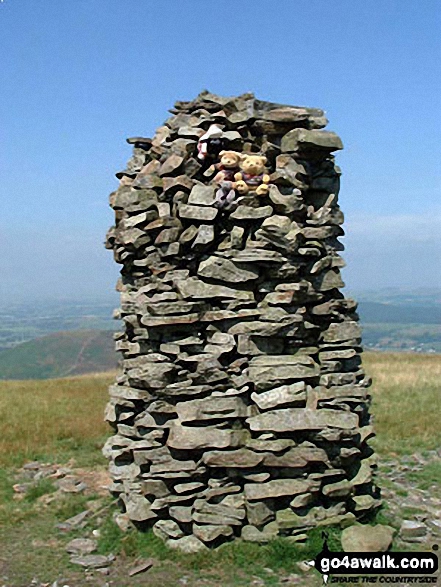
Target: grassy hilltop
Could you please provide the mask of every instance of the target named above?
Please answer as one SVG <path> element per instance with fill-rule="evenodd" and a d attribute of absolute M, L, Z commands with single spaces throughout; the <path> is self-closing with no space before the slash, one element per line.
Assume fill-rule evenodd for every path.
<path fill-rule="evenodd" d="M 113 379 L 113 372 L 41 381 L 0 381 L 0 413 L 4 414 L 0 444 L 0 465 L 20 464 L 24 461 L 41 458 L 59 459 L 77 455 L 83 462 L 100 460 L 99 448 L 111 429 L 103 422 L 103 413 L 107 398 L 107 387 Z M 371 391 L 373 398 L 372 410 L 377 434 L 376 444 L 382 452 L 411 453 L 415 450 L 437 448 L 441 443 L 441 429 L 437 415 L 441 407 L 440 385 L 441 377 L 441 356 L 404 353 L 374 353 L 368 352 L 363 354 L 365 370 L 375 380 Z"/>
<path fill-rule="evenodd" d="M 36 459 L 50 463 L 67 463 L 77 473 L 87 475 L 88 483 L 95 477 L 97 486 L 105 485 L 107 463 L 101 455 L 101 447 L 111 431 L 103 421 L 103 411 L 108 398 L 107 387 L 116 373 L 104 373 L 41 381 L 0 381 L 0 412 L 2 416 L 2 434 L 0 438 L 0 575 L 9 587 L 25 587 L 36 576 L 45 581 L 34 585 L 48 585 L 61 578 L 71 587 L 86 585 L 84 572 L 70 563 L 64 545 L 73 538 L 88 536 L 98 527 L 100 534 L 98 541 L 100 554 L 116 553 L 117 559 L 110 571 L 111 586 L 134 587 L 148 584 L 152 587 L 170 587 L 182 584 L 210 587 L 227 587 L 301 585 L 307 587 L 317 587 L 323 583 L 315 571 L 299 576 L 297 561 L 308 560 L 321 550 L 320 533 L 313 533 L 304 547 L 277 540 L 265 546 L 237 543 L 214 552 L 183 556 L 167 549 L 151 533 L 121 532 L 111 518 L 116 508 L 101 486 L 101 493 L 59 495 L 50 479 L 43 479 L 22 499 L 17 500 L 12 487 L 17 481 L 17 468 L 27 461 Z M 394 489 L 393 498 L 385 496 L 385 509 L 377 520 L 382 523 L 391 523 L 392 508 L 403 499 L 394 484 L 384 477 L 388 463 L 399 463 L 438 448 L 441 442 L 440 407 L 441 355 L 364 353 L 365 371 L 374 378 L 372 411 L 377 434 L 374 445 L 384 465 L 378 476 L 379 485 L 389 492 Z M 441 462 L 432 460 L 418 471 L 412 470 L 408 474 L 418 491 L 441 485 Z M 57 524 L 90 507 L 99 513 L 92 515 L 85 528 L 65 534 L 55 528 Z M 152 570 L 130 578 L 127 571 L 140 560 L 152 557 L 155 562 Z M 86 580 L 91 587 L 102 587 L 107 579 L 97 573 Z M 331 535 L 331 550 L 339 550 L 339 533 Z M 406 516 L 416 513 L 408 509 Z M 288 579 L 297 576 L 297 583 Z"/>

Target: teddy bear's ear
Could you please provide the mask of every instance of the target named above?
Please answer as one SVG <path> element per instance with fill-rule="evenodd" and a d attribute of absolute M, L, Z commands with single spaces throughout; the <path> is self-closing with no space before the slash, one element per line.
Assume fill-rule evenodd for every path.
<path fill-rule="evenodd" d="M 240 160 L 243 161 L 250 155 L 246 153 L 241 153 L 240 156 Z"/>
<path fill-rule="evenodd" d="M 265 156 L 261 156 L 260 158 L 261 160 L 263 165 L 265 165 L 267 162 L 267 157 Z"/>
<path fill-rule="evenodd" d="M 222 157 L 226 152 L 227 151 L 224 150 L 220 151 L 219 156 Z"/>

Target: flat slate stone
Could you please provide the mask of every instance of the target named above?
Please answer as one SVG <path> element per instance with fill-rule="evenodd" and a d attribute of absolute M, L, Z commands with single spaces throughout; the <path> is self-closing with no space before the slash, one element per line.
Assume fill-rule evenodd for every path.
<path fill-rule="evenodd" d="M 307 507 L 306 506 L 313 500 L 313 495 L 310 493 L 306 493 L 304 494 L 300 494 L 295 497 L 290 503 L 290 507 L 294 509 Z"/>
<path fill-rule="evenodd" d="M 146 559 L 141 562 L 133 567 L 129 570 L 128 575 L 131 577 L 147 571 L 153 566 L 155 561 L 152 559 Z"/>
<path fill-rule="evenodd" d="M 302 151 L 318 150 L 319 151 L 331 152 L 343 149 L 343 145 L 341 139 L 333 132 L 317 130 L 309 130 L 298 128 L 290 131 L 282 137 L 281 146 L 282 153 L 287 153 Z"/>
<path fill-rule="evenodd" d="M 197 233 L 196 239 L 194 241 L 192 245 L 192 249 L 197 250 L 206 250 L 207 246 L 213 243 L 215 236 L 214 227 L 211 225 L 204 225 L 199 226 Z"/>
<path fill-rule="evenodd" d="M 207 549 L 203 542 L 193 535 L 188 535 L 178 539 L 173 539 L 167 540 L 166 544 L 169 548 L 178 550 L 185 554 L 190 554 L 197 553 L 203 551 Z"/>
<path fill-rule="evenodd" d="M 170 433 L 167 441 L 167 445 L 172 448 L 186 450 L 210 448 L 236 448 L 246 443 L 247 431 L 239 431 L 205 427 L 194 427 L 182 426 L 178 424 L 172 424 L 170 427 Z"/>
<path fill-rule="evenodd" d="M 84 538 L 77 538 L 70 541 L 66 546 L 66 550 L 68 553 L 82 555 L 90 554 L 97 550 L 98 545 L 96 540 Z"/>
<path fill-rule="evenodd" d="M 150 361 L 144 357 L 144 361 L 136 363 L 131 359 L 126 360 L 124 363 L 129 378 L 135 382 L 141 381 L 145 382 L 151 388 L 160 388 L 170 382 L 171 374 L 176 371 L 176 366 L 170 363 L 161 363 Z M 179 317 L 173 317 L 173 321 L 179 319 Z"/>
<path fill-rule="evenodd" d="M 320 366 L 308 355 L 264 355 L 251 358 L 249 369 L 250 380 L 254 383 L 257 391 L 265 390 L 274 386 L 285 380 L 310 378 L 317 377 L 320 373 Z"/>
<path fill-rule="evenodd" d="M 155 479 L 153 480 L 144 480 L 141 484 L 141 491 L 144 496 L 153 496 L 158 498 L 167 496 L 170 492 L 165 484 L 162 480 Z"/>
<path fill-rule="evenodd" d="M 341 288 L 345 285 L 341 277 L 340 273 L 338 269 L 334 270 L 329 270 L 323 272 L 313 280 L 314 285 L 315 289 L 319 292 L 324 292 L 332 290 L 337 288 Z"/>
<path fill-rule="evenodd" d="M 235 251 L 234 257 L 232 257 L 232 261 L 251 263 L 255 262 L 264 264 L 265 263 L 278 263 L 283 264 L 287 260 L 280 252 L 257 247 L 253 248 L 248 247 L 243 250 Z"/>
<path fill-rule="evenodd" d="M 267 240 L 276 244 L 284 244 L 284 240 L 286 236 L 292 228 L 296 228 L 296 233 L 300 235 L 300 228 L 285 215 L 272 215 L 264 220 L 260 228 L 256 233 L 256 238 Z"/>
<path fill-rule="evenodd" d="M 246 449 L 238 449 L 240 450 L 226 451 L 214 451 L 205 453 L 202 460 L 207 465 L 211 467 L 219 467 L 250 468 L 258 466 L 264 459 L 264 454 L 260 454 Z"/>
<path fill-rule="evenodd" d="M 262 393 L 252 393 L 251 398 L 258 406 L 262 410 L 273 408 L 278 406 L 301 401 L 306 400 L 306 385 L 303 381 L 289 385 L 284 385 Z"/>
<path fill-rule="evenodd" d="M 155 512 L 160 512 L 165 509 L 169 510 L 169 509 L 177 504 L 183 504 L 187 505 L 190 504 L 193 498 L 192 496 L 184 495 L 171 495 L 167 497 L 155 499 L 151 504 L 151 509 Z M 167 478 L 172 480 L 183 478 L 177 473 L 172 476 L 169 475 Z"/>
<path fill-rule="evenodd" d="M 192 205 L 201 206 L 212 206 L 215 198 L 215 191 L 213 186 L 207 186 L 200 184 L 196 184 L 192 189 L 189 196 L 188 204 Z"/>
<path fill-rule="evenodd" d="M 96 555 L 88 554 L 90 555 L 78 556 L 71 556 L 70 562 L 88 569 L 98 569 L 106 567 L 110 565 L 113 560 L 107 556 L 103 555 Z"/>
<path fill-rule="evenodd" d="M 223 537 L 228 537 L 233 534 L 233 530 L 231 526 L 225 525 L 209 525 L 211 524 L 203 525 L 193 524 L 193 534 L 198 538 L 204 542 L 211 542 L 222 536 Z"/>
<path fill-rule="evenodd" d="M 176 409 L 180 422 L 189 422 L 216 419 L 228 419 L 245 418 L 250 415 L 250 408 L 238 397 L 232 397 L 212 397 L 201 399 L 191 400 L 184 402 L 180 402 L 176 404 Z"/>
<path fill-rule="evenodd" d="M 200 318 L 202 322 L 213 322 L 227 320 L 232 318 L 236 320 L 242 318 L 255 318 L 260 317 L 261 313 L 259 309 L 240 309 L 235 311 L 229 310 L 217 310 L 207 311 L 202 314 Z M 246 298 L 245 301 L 249 301 Z"/>
<path fill-rule="evenodd" d="M 277 155 L 276 162 L 276 171 L 275 175 L 278 177 L 273 179 L 278 185 L 297 186 L 298 189 L 303 184 L 301 177 L 306 177 L 308 174 L 304 166 L 298 162 L 289 155 L 285 154 Z"/>
<path fill-rule="evenodd" d="M 247 525 L 242 528 L 241 535 L 242 540 L 247 542 L 266 543 L 273 539 L 277 536 L 278 532 L 277 526 L 274 527 L 272 531 L 259 530 L 258 528 L 252 525 Z"/>
<path fill-rule="evenodd" d="M 127 143 L 136 145 L 138 143 L 146 144 L 147 145 L 151 145 L 152 141 L 152 139 L 148 137 L 135 136 L 137 137 L 130 137 L 126 139 Z"/>
<path fill-rule="evenodd" d="M 275 122 L 288 123 L 303 121 L 308 119 L 309 113 L 307 109 L 298 107 L 278 107 L 262 113 L 261 116 L 264 120 Z"/>
<path fill-rule="evenodd" d="M 184 523 L 191 523 L 192 519 L 191 513 L 193 508 L 184 506 L 173 506 L 169 508 L 169 512 L 170 516 L 179 522 Z"/>
<path fill-rule="evenodd" d="M 244 335 L 238 335 L 237 350 L 239 354 L 252 356 L 266 354 L 273 352 L 280 354 L 284 349 L 284 341 L 282 337 L 277 338 L 275 337 L 256 337 Z"/>
<path fill-rule="evenodd" d="M 261 526 L 270 522 L 275 519 L 274 506 L 274 502 L 270 500 L 265 501 L 251 502 L 246 502 L 247 519 L 251 525 L 257 526 Z"/>
<path fill-rule="evenodd" d="M 280 455 L 277 455 L 270 453 L 264 456 L 263 464 L 267 467 L 300 468 L 305 467 L 311 463 L 322 463 L 329 464 L 328 456 L 324 450 L 316 447 L 312 448 L 298 446 L 300 447 L 295 447 Z"/>
<path fill-rule="evenodd" d="M 403 520 L 400 529 L 399 533 L 401 538 L 405 540 L 408 539 L 422 538 L 422 537 L 426 536 L 428 530 L 426 525 L 423 523 L 411 520 Z"/>
<path fill-rule="evenodd" d="M 224 499 L 222 503 L 209 503 L 204 500 L 196 500 L 194 504 L 194 514 L 206 514 L 218 516 L 224 516 L 233 520 L 241 521 L 246 517 L 245 507 L 237 507 L 224 504 L 224 501 L 229 498 L 234 498 L 236 497 L 231 495 Z M 241 504 L 245 501 L 241 497 Z"/>
<path fill-rule="evenodd" d="M 158 520 L 153 527 L 153 533 L 160 538 L 165 541 L 170 538 L 175 539 L 181 538 L 184 534 L 180 527 L 175 521 L 171 520 Z"/>
<path fill-rule="evenodd" d="M 254 501 L 263 499 L 280 497 L 306 493 L 317 484 L 309 480 L 297 479 L 277 479 L 265 483 L 251 484 L 245 484 L 244 488 L 244 492 L 247 500 Z"/>
<path fill-rule="evenodd" d="M 357 351 L 353 348 L 349 349 L 336 349 L 329 351 L 320 351 L 319 356 L 320 361 L 324 361 L 344 359 L 348 359 L 352 358 L 357 355 Z"/>
<path fill-rule="evenodd" d="M 290 214 L 295 211 L 301 211 L 305 206 L 303 199 L 301 197 L 301 191 L 297 188 L 293 190 L 292 194 L 285 195 L 280 192 L 276 185 L 270 185 L 269 193 L 269 197 L 276 211 L 277 212 L 283 214 Z"/>
<path fill-rule="evenodd" d="M 276 335 L 285 328 L 285 324 L 278 322 L 265 322 L 257 320 L 240 322 L 230 327 L 228 333 L 235 335 L 239 335 L 243 334 L 257 336 L 270 337 Z M 261 315 L 260 311 L 257 315 Z M 232 315 L 233 319 L 236 316 Z"/>
<path fill-rule="evenodd" d="M 264 366 L 271 366 L 275 368 L 285 365 L 296 365 L 301 364 L 309 366 L 311 363 L 312 358 L 309 354 L 309 352 L 304 352 L 300 349 L 299 351 L 293 354 L 279 355 L 265 355 L 251 358 L 250 364 L 257 367 Z M 308 349 L 312 347 L 304 347 Z"/>
<path fill-rule="evenodd" d="M 378 508 L 381 504 L 381 500 L 373 498 L 371 495 L 360 495 L 356 496 L 352 496 L 352 499 L 355 503 L 355 510 L 356 512 L 368 510 Z"/>
<path fill-rule="evenodd" d="M 145 311 L 154 316 L 161 317 L 172 315 L 187 314 L 198 310 L 201 306 L 201 304 L 179 300 L 180 301 L 148 302 L 145 306 Z"/>
<path fill-rule="evenodd" d="M 198 233 L 198 229 L 196 226 L 192 225 L 186 229 L 182 232 L 179 238 L 179 242 L 182 244 L 187 244 L 191 242 L 196 236 Z"/>
<path fill-rule="evenodd" d="M 216 256 L 211 256 L 200 263 L 198 270 L 198 274 L 204 277 L 210 278 L 227 282 L 237 283 L 255 280 L 259 277 L 259 269 L 252 267 L 241 267 L 237 265 L 232 261 L 228 259 Z"/>
<path fill-rule="evenodd" d="M 323 334 L 323 342 L 340 342 L 348 340 L 356 339 L 361 337 L 361 331 L 360 327 L 358 323 L 354 321 L 344 321 L 346 322 L 334 323 L 330 324 L 328 328 Z"/>
<path fill-rule="evenodd" d="M 359 469 L 355 477 L 351 479 L 352 486 L 356 486 L 361 485 L 371 482 L 373 476 L 373 472 L 371 467 L 366 461 L 361 461 Z"/>
<path fill-rule="evenodd" d="M 162 176 L 171 175 L 178 170 L 184 161 L 183 157 L 176 154 L 171 154 L 166 160 L 159 168 L 158 175 L 162 177 Z"/>
<path fill-rule="evenodd" d="M 200 490 L 206 486 L 203 483 L 199 482 L 191 482 L 187 483 L 183 483 L 175 485 L 174 490 L 177 494 L 185 494 L 194 493 L 199 490 Z"/>
<path fill-rule="evenodd" d="M 190 381 L 186 382 L 180 382 L 168 385 L 163 389 L 157 391 L 158 395 L 162 395 L 165 397 L 174 397 L 178 398 L 180 396 L 199 396 L 211 390 L 211 386 L 205 385 L 195 385 Z"/>
<path fill-rule="evenodd" d="M 299 515 L 289 508 L 276 511 L 276 521 L 281 529 L 297 529 L 330 524 L 338 524 L 346 519 L 342 513 L 344 510 L 344 504 L 341 503 L 327 508 L 320 506 L 313 507 L 305 515 Z M 344 514 L 349 517 L 347 519 L 354 519 L 353 514 Z"/>
<path fill-rule="evenodd" d="M 185 298 L 200 299 L 211 299 L 215 297 L 254 301 L 254 297 L 253 292 L 247 291 L 237 290 L 226 286 L 209 284 L 195 277 L 191 277 L 185 280 L 176 282 L 176 286 L 181 295 Z"/>
<path fill-rule="evenodd" d="M 333 498 L 342 497 L 346 497 L 353 492 L 353 485 L 349 481 L 343 480 L 335 483 L 328 484 L 323 487 L 322 491 L 325 496 Z"/>
<path fill-rule="evenodd" d="M 252 450 L 258 452 L 266 452 L 275 454 L 282 452 L 291 447 L 295 444 L 293 440 L 281 438 L 279 439 L 272 437 L 272 435 L 268 435 L 272 438 L 264 438 L 252 439 L 248 441 L 246 446 Z"/>
<path fill-rule="evenodd" d="M 186 204 L 182 204 L 179 208 L 179 214 L 180 218 L 200 221 L 202 222 L 213 221 L 216 217 L 218 213 L 218 209 L 213 207 L 203 206 L 190 205 Z"/>
<path fill-rule="evenodd" d="M 157 515 L 151 510 L 151 506 L 147 499 L 141 495 L 135 494 L 134 493 L 127 495 L 126 493 L 122 496 L 126 509 L 127 514 L 132 521 L 144 522 L 148 520 L 152 520 L 157 518 Z"/>
<path fill-rule="evenodd" d="M 269 217 L 273 213 L 273 208 L 270 206 L 263 206 L 255 208 L 248 206 L 243 205 L 239 205 L 236 209 L 230 216 L 233 220 L 257 220 Z"/>
<path fill-rule="evenodd" d="M 111 385 L 109 388 L 109 393 L 111 398 L 123 400 L 147 400 L 151 398 L 151 395 L 148 391 L 127 386 L 123 385 Z"/>
<path fill-rule="evenodd" d="M 252 431 L 261 431 L 284 432 L 305 430 L 320 430 L 329 427 L 340 429 L 355 429 L 358 425 L 359 419 L 357 414 L 339 410 L 322 409 L 318 410 L 313 410 L 305 408 L 286 408 L 288 409 L 275 410 L 252 417 L 248 418 L 247 421 Z"/>
<path fill-rule="evenodd" d="M 391 527 L 383 525 L 370 526 L 368 525 L 355 525 L 343 530 L 341 537 L 342 548 L 344 552 L 385 552 L 390 548 L 395 530 Z"/>

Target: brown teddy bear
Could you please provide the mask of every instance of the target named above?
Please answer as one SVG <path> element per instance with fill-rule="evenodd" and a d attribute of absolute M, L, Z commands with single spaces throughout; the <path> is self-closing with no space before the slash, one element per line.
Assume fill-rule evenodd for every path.
<path fill-rule="evenodd" d="M 267 194 L 269 190 L 269 186 L 270 176 L 265 173 L 265 164 L 268 162 L 266 156 L 251 154 L 241 154 L 240 163 L 240 167 L 241 171 L 235 174 L 234 178 L 236 182 L 235 188 L 238 193 L 246 195 L 250 192 L 254 192 L 259 196 L 263 196 Z"/>
<path fill-rule="evenodd" d="M 220 151 L 220 161 L 216 166 L 218 172 L 214 179 L 215 182 L 219 185 L 219 189 L 217 190 L 214 205 L 219 208 L 228 208 L 232 204 L 236 197 L 234 177 L 237 172 L 239 172 L 239 163 L 241 159 L 241 154 L 234 151 Z"/>

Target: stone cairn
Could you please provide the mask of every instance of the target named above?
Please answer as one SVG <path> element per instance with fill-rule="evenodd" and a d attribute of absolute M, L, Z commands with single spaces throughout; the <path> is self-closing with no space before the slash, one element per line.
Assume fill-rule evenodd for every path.
<path fill-rule="evenodd" d="M 335 524 L 345 526 L 368 517 L 380 504 L 378 489 L 372 484 L 376 458 L 367 442 L 373 435 L 369 412 L 368 380 L 361 367 L 361 341 L 355 302 L 340 294 L 342 260 L 340 256 L 343 215 L 337 203 L 340 172 L 332 154 L 343 146 L 335 133 L 321 130 L 328 123 L 322 110 L 259 101 L 251 93 L 228 99 L 203 91 L 193 102 L 177 102 L 169 117 L 152 139 L 140 137 L 128 139 L 135 149 L 126 169 L 116 174 L 121 184 L 109 199 L 117 220 L 108 233 L 106 244 L 122 267 L 117 289 L 122 293 L 119 314 L 125 329 L 115 335 L 117 350 L 122 353 L 122 373 L 111 387 L 106 419 L 115 431 L 104 447 L 113 481 L 110 491 L 119 498 L 125 514 L 139 529 L 150 527 L 171 546 L 192 552 L 236 538 L 263 543 L 279 535 L 301 543 L 311 527 Z M 241 153 L 266 155 L 270 181 L 268 194 L 262 197 L 250 191 L 227 208 L 215 207 L 215 160 L 198 160 L 198 141 L 213 124 L 222 130 L 223 147 Z"/>

